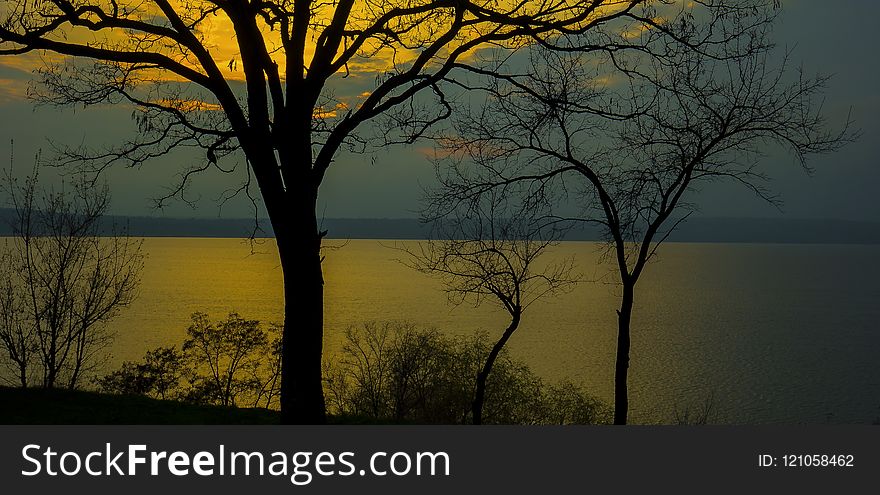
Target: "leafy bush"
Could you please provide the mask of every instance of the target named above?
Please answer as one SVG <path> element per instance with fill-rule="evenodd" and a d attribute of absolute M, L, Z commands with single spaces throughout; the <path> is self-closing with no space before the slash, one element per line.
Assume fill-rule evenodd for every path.
<path fill-rule="evenodd" d="M 180 382 L 183 377 L 189 375 L 189 369 L 182 353 L 173 347 L 159 347 L 147 352 L 142 363 L 124 362 L 120 369 L 98 379 L 97 383 L 102 390 L 112 393 L 144 395 L 159 399 L 169 399 L 176 398 L 180 388 Z"/>
<path fill-rule="evenodd" d="M 612 418 L 612 412 L 608 406 L 598 399 L 589 395 L 579 386 L 568 380 L 545 387 L 543 391 L 542 404 L 542 423 L 549 424 L 599 424 L 610 423 Z"/>
<path fill-rule="evenodd" d="M 483 334 L 465 337 L 444 335 L 434 329 L 421 329 L 407 322 L 369 322 L 347 328 L 341 354 L 325 362 L 325 387 L 328 412 L 337 416 L 400 423 L 443 424 L 470 424 L 477 375 L 492 346 L 491 340 Z M 203 404 L 276 407 L 280 391 L 280 326 L 271 324 L 266 331 L 258 320 L 247 320 L 234 312 L 215 324 L 204 313 L 194 313 L 183 346 L 161 347 L 148 351 L 140 363 L 126 362 L 117 370 L 96 381 L 104 392 L 140 395 Z M 549 385 L 535 375 L 527 365 L 512 358 L 504 349 L 497 359 L 488 381 L 483 416 L 484 424 L 590 424 L 607 422 L 610 416 L 607 407 L 571 382 Z"/>
<path fill-rule="evenodd" d="M 469 423 L 477 374 L 491 348 L 491 341 L 484 334 L 468 337 L 450 337 L 433 330 L 420 329 L 407 322 L 369 322 L 346 329 L 344 347 L 334 364 L 325 364 L 325 371 L 328 409 L 330 413 L 342 416 L 354 416 L 380 420 L 433 424 Z M 607 422 L 609 413 L 604 405 L 570 382 L 548 386 L 524 364 L 511 358 L 505 349 L 499 356 L 488 381 L 482 421 L 487 424 L 590 424 Z"/>
<path fill-rule="evenodd" d="M 179 352 L 176 347 L 161 347 L 148 351 L 140 363 L 126 362 L 117 370 L 97 380 L 98 387 L 108 393 L 136 394 L 203 404 L 264 406 L 268 408 L 276 404 L 280 390 L 280 327 L 271 324 L 267 332 L 258 320 L 248 320 L 233 312 L 224 319 L 213 324 L 205 313 L 194 313 L 191 317 L 192 322 L 187 331 L 187 337 Z"/>

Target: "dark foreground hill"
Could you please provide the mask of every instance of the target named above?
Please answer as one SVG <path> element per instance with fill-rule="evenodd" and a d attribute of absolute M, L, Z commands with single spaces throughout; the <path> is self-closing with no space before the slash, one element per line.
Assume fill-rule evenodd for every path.
<path fill-rule="evenodd" d="M 203 425 L 220 424 L 224 425 L 245 424 L 280 424 L 280 415 L 278 411 L 261 408 L 240 408 L 193 404 L 169 400 L 159 400 L 137 395 L 118 395 L 76 390 L 29 388 L 25 389 L 0 386 L 0 423 L 5 425 L 96 424 L 184 424 Z M 361 416 L 344 416 L 328 415 L 328 424 L 390 424 L 390 422 Z"/>
<path fill-rule="evenodd" d="M 141 396 L 110 395 L 91 392 L 65 390 L 27 389 L 0 387 L 0 424 L 276 424 L 280 421 L 277 411 L 256 408 L 252 409 L 197 405 L 165 400 L 157 400 Z"/>

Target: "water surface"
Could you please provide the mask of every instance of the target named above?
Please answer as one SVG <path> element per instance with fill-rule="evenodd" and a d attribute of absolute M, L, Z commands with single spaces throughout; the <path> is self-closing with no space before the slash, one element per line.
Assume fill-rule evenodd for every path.
<path fill-rule="evenodd" d="M 877 323 L 880 312 L 880 246 L 835 245 L 669 244 L 648 268 L 636 291 L 630 383 L 632 419 L 637 422 L 669 422 L 673 409 L 698 406 L 711 396 L 718 421 L 736 423 L 778 423 L 871 422 L 880 415 L 880 336 Z M 266 321 L 281 321 L 283 308 L 280 269 L 272 240 L 254 245 L 239 239 L 148 238 L 143 246 L 148 255 L 138 299 L 113 323 L 119 332 L 112 349 L 113 363 L 140 358 L 147 348 L 182 342 L 191 312 L 204 311 L 216 319 L 233 310 Z M 569 293 L 538 302 L 527 310 L 521 327 L 509 343 L 512 352 L 548 381 L 569 377 L 609 403 L 612 399 L 618 289 L 610 266 L 600 263 L 600 244 L 567 241 L 547 256 L 574 256 L 584 281 Z M 506 325 L 505 314 L 491 307 L 450 306 L 439 283 L 398 263 L 402 253 L 388 247 L 392 241 L 354 240 L 326 253 L 326 352 L 329 359 L 340 347 L 343 328 L 367 320 L 406 320 L 452 333 L 467 333 L 481 329 L 497 335 Z"/>

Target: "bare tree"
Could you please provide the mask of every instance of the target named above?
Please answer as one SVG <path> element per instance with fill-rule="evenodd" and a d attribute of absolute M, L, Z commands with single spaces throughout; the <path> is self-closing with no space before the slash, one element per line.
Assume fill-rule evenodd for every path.
<path fill-rule="evenodd" d="M 259 373 L 261 361 L 273 362 L 264 353 L 269 347 L 268 337 L 258 320 L 248 320 L 233 312 L 228 315 L 226 319 L 213 324 L 205 313 L 194 313 L 191 317 L 192 323 L 187 330 L 187 338 L 182 347 L 185 354 L 192 357 L 195 366 L 207 367 L 207 375 L 199 375 L 201 383 L 196 387 L 207 397 L 223 406 L 235 406 L 237 398 L 242 394 L 257 390 L 256 402 L 263 396 L 263 384 Z"/>
<path fill-rule="evenodd" d="M 510 322 L 491 348 L 476 378 L 472 414 L 473 424 L 481 424 L 487 381 L 498 356 L 520 325 L 525 309 L 540 298 L 569 289 L 576 281 L 572 276 L 572 259 L 562 259 L 552 263 L 538 258 L 556 244 L 565 231 L 557 224 L 547 224 L 536 205 L 516 205 L 513 191 L 492 190 L 464 204 L 451 215 L 445 211 L 438 217 L 434 208 L 447 204 L 449 190 L 441 188 L 430 193 L 426 213 L 433 220 L 436 240 L 420 243 L 415 247 L 401 246 L 409 255 L 405 263 L 419 271 L 439 278 L 443 283 L 450 301 L 457 305 L 468 301 L 478 306 L 487 300 L 503 309 L 510 318 Z"/>
<path fill-rule="evenodd" d="M 14 382 L 22 387 L 29 387 L 29 377 L 33 370 L 37 350 L 33 325 L 28 325 L 26 319 L 24 294 L 17 287 L 16 278 L 12 272 L 13 262 L 12 249 L 8 239 L 0 252 L 0 300 L 0 341 L 6 354 L 7 359 L 2 362 L 14 376 Z M 0 378 L 7 379 L 5 375 Z"/>
<path fill-rule="evenodd" d="M 553 45 L 561 34 L 595 33 L 595 52 L 622 49 L 609 35 L 629 23 L 651 22 L 651 6 L 673 0 L 550 0 L 499 2 L 492 0 L 372 0 L 356 5 L 354 1 L 272 0 L 10 0 L 0 5 L 0 55 L 20 56 L 39 51 L 62 55 L 41 69 L 43 85 L 31 93 L 40 100 L 58 105 L 134 104 L 141 137 L 123 146 L 106 150 L 67 150 L 67 158 L 104 166 L 119 162 L 134 166 L 183 146 L 203 150 L 206 160 L 181 171 L 180 193 L 190 176 L 213 167 L 230 173 L 235 167 L 223 158 L 240 150 L 245 159 L 245 183 L 230 191 L 249 194 L 252 178 L 258 187 L 276 237 L 285 289 L 281 408 L 283 422 L 324 422 L 325 414 L 321 376 L 323 332 L 323 283 L 320 248 L 324 236 L 315 213 L 319 187 L 340 149 L 363 151 L 372 133 L 363 124 L 385 120 L 394 131 L 380 133 L 380 142 L 412 142 L 448 115 L 451 105 L 439 83 L 461 67 L 478 66 L 482 49 L 511 53 L 527 44 Z M 232 31 L 232 50 L 225 51 L 216 33 Z M 355 75 L 348 90 L 344 78 Z"/>
<path fill-rule="evenodd" d="M 630 354 L 630 332 L 636 284 L 659 246 L 695 207 L 687 201 L 700 184 L 721 179 L 740 183 L 768 202 L 778 201 L 767 189 L 765 153 L 789 152 L 806 171 L 808 155 L 834 151 L 854 137 L 847 121 L 839 132 L 832 131 L 821 110 L 821 96 L 828 78 L 789 70 L 787 53 L 779 54 L 772 46 L 769 33 L 777 14 L 776 3 L 740 8 L 749 2 L 731 2 L 729 11 L 708 11 L 698 2 L 643 26 L 629 41 L 641 43 L 642 50 L 609 51 L 600 65 L 580 54 L 583 48 L 572 43 L 571 50 L 552 49 L 532 52 L 530 71 L 496 73 L 486 82 L 471 81 L 468 88 L 486 91 L 486 105 L 458 120 L 456 132 L 443 140 L 450 163 L 444 181 L 448 189 L 447 206 L 518 183 L 535 198 L 555 203 L 558 221 L 580 221 L 599 225 L 604 233 L 620 284 L 615 379 L 615 424 L 625 424 L 629 413 L 627 382 Z"/>
<path fill-rule="evenodd" d="M 141 243 L 115 231 L 101 222 L 109 203 L 108 187 L 94 187 L 81 181 L 63 184 L 58 191 L 41 188 L 37 172 L 20 182 L 13 178 L 10 169 L 4 185 L 14 209 L 12 239 L 7 243 L 4 263 L 0 269 L 3 280 L 3 294 L 0 298 L 0 319 L 4 326 L 0 333 L 0 338 L 10 358 L 18 367 L 20 385 L 25 386 L 37 381 L 30 375 L 35 365 L 41 372 L 40 385 L 49 389 L 60 385 L 73 389 L 81 382 L 83 375 L 93 370 L 114 334 L 106 325 L 135 297 L 142 265 Z"/>

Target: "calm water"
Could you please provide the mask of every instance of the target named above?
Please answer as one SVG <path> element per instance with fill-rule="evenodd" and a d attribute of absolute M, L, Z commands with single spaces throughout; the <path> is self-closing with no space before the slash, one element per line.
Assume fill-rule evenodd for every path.
<path fill-rule="evenodd" d="M 647 271 L 637 289 L 630 382 L 632 420 L 639 422 L 668 422 L 675 407 L 696 406 L 712 395 L 719 421 L 737 423 L 783 423 L 870 422 L 880 415 L 880 328 L 880 246 L 669 244 Z M 147 256 L 139 299 L 114 322 L 120 331 L 112 349 L 114 363 L 140 358 L 146 348 L 182 342 L 190 312 L 207 311 L 215 320 L 231 310 L 267 321 L 281 321 L 282 309 L 280 271 L 272 240 L 252 246 L 244 240 L 150 238 L 145 241 Z M 570 293 L 537 303 L 526 312 L 522 325 L 509 344 L 512 352 L 548 380 L 570 377 L 610 403 L 612 396 L 617 291 L 609 265 L 599 265 L 598 244 L 569 241 L 548 255 L 574 255 L 585 281 Z M 356 240 L 326 254 L 326 349 L 329 357 L 340 347 L 343 327 L 367 320 L 403 319 L 449 332 L 500 331 L 507 324 L 503 314 L 490 308 L 451 307 L 437 282 L 396 262 L 401 254 L 380 241 Z"/>

